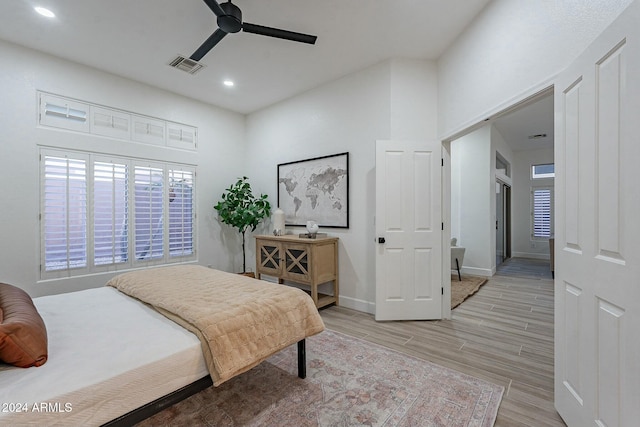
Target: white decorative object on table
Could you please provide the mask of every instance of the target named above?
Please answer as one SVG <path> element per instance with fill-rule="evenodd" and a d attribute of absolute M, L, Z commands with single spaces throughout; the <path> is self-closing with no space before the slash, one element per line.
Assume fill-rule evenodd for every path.
<path fill-rule="evenodd" d="M 274 229 L 273 234 L 277 236 L 284 235 L 285 233 L 285 214 L 283 210 L 278 208 L 274 211 L 272 220 Z"/>
<path fill-rule="evenodd" d="M 314 221 L 313 220 L 309 220 L 306 224 L 306 228 L 309 235 L 309 237 L 315 237 L 319 229 L 319 228 L 318 224 Z"/>

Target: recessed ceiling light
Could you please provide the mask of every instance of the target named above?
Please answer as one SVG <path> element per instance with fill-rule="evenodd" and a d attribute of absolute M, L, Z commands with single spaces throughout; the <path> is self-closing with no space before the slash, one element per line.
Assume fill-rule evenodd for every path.
<path fill-rule="evenodd" d="M 232 87 L 234 86 L 234 82 L 230 80 L 225 80 L 224 79 L 223 84 L 228 87 Z"/>
<path fill-rule="evenodd" d="M 43 7 L 34 7 L 34 10 L 41 15 L 46 17 L 51 18 L 55 17 L 55 14 L 50 10 Z"/>

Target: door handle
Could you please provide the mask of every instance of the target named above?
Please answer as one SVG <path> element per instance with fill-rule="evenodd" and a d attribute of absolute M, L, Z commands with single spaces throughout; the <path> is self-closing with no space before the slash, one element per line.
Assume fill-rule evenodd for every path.
<path fill-rule="evenodd" d="M 386 241 L 384 237 L 378 237 L 378 243 L 380 244 L 384 244 Z"/>

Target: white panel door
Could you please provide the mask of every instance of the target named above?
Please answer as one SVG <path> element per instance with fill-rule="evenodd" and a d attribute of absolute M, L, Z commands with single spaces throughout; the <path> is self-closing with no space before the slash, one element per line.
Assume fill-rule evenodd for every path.
<path fill-rule="evenodd" d="M 376 301 L 375 320 L 397 320 L 440 319 L 442 315 L 442 300 L 441 157 L 442 146 L 439 141 L 426 142 L 400 141 L 376 141 Z"/>
<path fill-rule="evenodd" d="M 556 141 L 555 150 L 556 163 L 555 362 L 555 407 L 569 426 L 637 426 L 640 419 L 640 260 L 640 29 L 640 3 L 634 2 L 579 58 L 558 77 L 555 87 Z"/>

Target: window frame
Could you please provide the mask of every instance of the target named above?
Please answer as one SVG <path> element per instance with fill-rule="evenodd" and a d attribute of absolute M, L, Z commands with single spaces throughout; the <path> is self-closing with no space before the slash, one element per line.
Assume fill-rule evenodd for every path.
<path fill-rule="evenodd" d="M 551 162 L 553 163 L 548 163 L 532 164 L 531 167 L 531 179 L 533 180 L 546 179 L 554 179 L 555 177 L 555 163 Z M 553 166 L 553 172 L 547 173 L 541 173 L 537 174 L 535 169 L 540 166 Z"/>
<path fill-rule="evenodd" d="M 80 276 L 88 274 L 121 271 L 155 265 L 164 265 L 197 260 L 196 175 L 196 166 L 174 162 L 145 160 L 129 157 L 40 147 L 40 216 L 40 279 L 45 280 Z M 45 215 L 45 186 L 46 182 L 45 169 L 47 157 L 59 157 L 73 159 L 82 159 L 85 163 L 86 194 L 85 211 L 86 224 L 85 235 L 86 267 L 47 270 L 46 264 Z M 95 254 L 95 204 L 96 200 L 95 187 L 95 162 L 125 164 L 127 172 L 126 183 L 128 196 L 127 203 L 127 261 L 96 265 Z M 135 212 L 136 207 L 134 170 L 136 166 L 160 168 L 163 172 L 162 185 L 163 192 L 162 211 L 162 256 L 156 259 L 136 259 L 135 254 L 136 241 Z M 169 177 L 172 170 L 186 171 L 191 174 L 191 223 L 191 253 L 176 255 L 171 254 L 169 248 L 170 241 L 169 237 L 170 221 L 163 218 L 170 218 L 170 202 L 165 190 L 171 188 Z"/>

